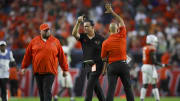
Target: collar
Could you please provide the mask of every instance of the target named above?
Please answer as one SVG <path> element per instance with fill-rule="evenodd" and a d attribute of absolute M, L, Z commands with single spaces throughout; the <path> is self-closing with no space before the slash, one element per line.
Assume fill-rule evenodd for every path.
<path fill-rule="evenodd" d="M 87 34 L 86 35 L 90 40 L 96 37 L 96 33 L 94 31 L 94 36 L 90 38 L 89 38 Z"/>
<path fill-rule="evenodd" d="M 111 33 L 110 37 L 115 37 L 119 35 L 116 33 L 112 34 Z"/>
<path fill-rule="evenodd" d="M 49 39 L 45 39 L 41 37 L 41 36 L 40 34 L 40 39 L 41 39 L 45 42 L 48 40 L 53 36 L 51 35 L 47 38 Z"/>

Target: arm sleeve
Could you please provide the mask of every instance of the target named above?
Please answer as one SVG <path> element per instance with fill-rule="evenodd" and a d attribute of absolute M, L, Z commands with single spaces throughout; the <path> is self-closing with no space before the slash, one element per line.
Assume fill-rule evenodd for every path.
<path fill-rule="evenodd" d="M 10 51 L 10 61 L 15 61 L 15 59 L 14 59 L 12 51 Z"/>
<path fill-rule="evenodd" d="M 84 33 L 80 33 L 80 39 L 79 37 L 78 41 L 82 42 L 84 38 Z"/>
<path fill-rule="evenodd" d="M 99 55 L 95 58 L 94 57 L 94 61 L 95 63 L 102 62 L 101 54 L 102 50 L 102 44 L 104 40 L 103 36 L 99 41 L 99 44 L 95 44 L 95 47 L 98 49 L 96 50 Z"/>
<path fill-rule="evenodd" d="M 24 69 L 22 68 L 26 68 L 31 64 L 32 60 L 32 43 L 30 43 L 26 49 L 26 51 L 23 59 L 21 68 Z"/>
<path fill-rule="evenodd" d="M 100 42 L 101 43 L 97 45 L 98 50 L 101 51 L 102 49 L 102 45 L 104 41 L 104 38 L 101 38 Z"/>
<path fill-rule="evenodd" d="M 12 51 L 10 51 L 10 59 L 9 66 L 12 67 L 16 67 L 16 63 L 14 58 L 13 55 Z"/>
<path fill-rule="evenodd" d="M 68 66 L 67 59 L 64 53 L 61 45 L 59 41 L 58 50 L 59 48 L 58 58 L 60 66 L 63 71 L 68 71 Z"/>
<path fill-rule="evenodd" d="M 150 52 L 150 57 L 152 61 L 153 64 L 160 66 L 162 66 L 162 64 L 157 61 L 156 55 L 157 54 L 153 51 Z"/>
<path fill-rule="evenodd" d="M 103 59 L 107 57 L 107 46 L 105 42 L 103 42 L 101 52 L 101 58 Z"/>
<path fill-rule="evenodd" d="M 126 34 L 126 30 L 125 26 L 121 26 L 120 28 L 119 26 L 119 34 Z"/>

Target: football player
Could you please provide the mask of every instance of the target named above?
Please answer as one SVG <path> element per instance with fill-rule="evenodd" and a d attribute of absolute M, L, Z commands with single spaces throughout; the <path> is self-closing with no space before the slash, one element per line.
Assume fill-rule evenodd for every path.
<path fill-rule="evenodd" d="M 157 76 L 156 66 L 158 65 L 162 67 L 166 66 L 164 65 L 166 64 L 162 64 L 158 62 L 157 61 L 156 56 L 156 52 L 158 43 L 158 39 L 155 35 L 149 34 L 151 35 L 147 35 L 146 39 L 146 43 L 147 45 L 143 47 L 143 65 L 141 69 L 142 73 L 143 87 L 141 88 L 140 97 L 141 101 L 144 101 L 145 95 L 146 97 L 146 91 L 149 83 L 150 84 L 151 84 L 153 88 L 152 91 L 153 94 L 156 100 L 156 101 L 160 101 L 160 98 L 158 89 L 156 84 L 157 82 L 158 74 Z"/>

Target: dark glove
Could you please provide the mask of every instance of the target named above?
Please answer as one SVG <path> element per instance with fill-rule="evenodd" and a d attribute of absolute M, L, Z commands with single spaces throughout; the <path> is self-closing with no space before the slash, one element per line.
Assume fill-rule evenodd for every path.
<path fill-rule="evenodd" d="M 63 71 L 63 77 L 66 77 L 67 75 L 67 71 Z"/>

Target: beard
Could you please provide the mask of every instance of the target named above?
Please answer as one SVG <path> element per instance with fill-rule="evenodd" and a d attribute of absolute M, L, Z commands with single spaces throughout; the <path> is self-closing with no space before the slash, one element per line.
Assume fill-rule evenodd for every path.
<path fill-rule="evenodd" d="M 50 35 L 48 32 L 43 34 L 42 35 L 43 39 L 48 39 Z"/>

